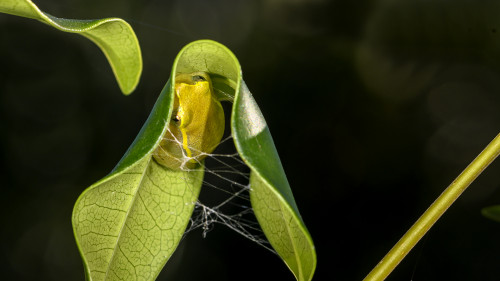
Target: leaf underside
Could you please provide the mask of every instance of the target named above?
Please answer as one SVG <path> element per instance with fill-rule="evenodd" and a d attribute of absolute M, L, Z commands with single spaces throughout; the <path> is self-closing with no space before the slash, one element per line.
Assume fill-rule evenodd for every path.
<path fill-rule="evenodd" d="M 43 12 L 30 0 L 0 0 L 0 12 L 34 19 L 38 20 L 53 27 L 62 31 L 79 34 L 89 39 L 97 45 L 105 55 L 109 62 L 121 90 L 125 94 L 130 94 L 136 87 L 139 81 L 142 70 L 142 59 L 139 44 L 136 36 L 133 30 L 129 24 L 123 20 L 118 18 L 109 18 L 94 20 L 82 20 L 58 18 Z"/>
<path fill-rule="evenodd" d="M 316 258 L 314 251 L 310 247 L 312 243 L 309 236 L 303 231 L 303 227 L 290 208 L 282 199 L 272 191 L 272 188 L 254 173 L 251 176 L 251 200 L 252 206 L 262 228 L 274 249 L 280 254 L 280 256 L 294 274 L 298 280 L 311 280 L 314 274 Z"/>
<path fill-rule="evenodd" d="M 84 262 L 87 280 L 154 280 L 176 248 L 184 232 L 198 197 L 203 178 L 203 169 L 188 171 L 174 171 L 158 165 L 152 158 L 152 153 L 165 133 L 172 109 L 172 98 L 175 73 L 205 71 L 216 77 L 214 84 L 219 99 L 234 101 L 231 120 L 232 135 L 239 154 L 251 169 L 250 185 L 252 207 L 267 238 L 298 280 L 311 280 L 316 266 L 316 255 L 312 240 L 301 218 L 266 123 L 251 94 L 242 79 L 240 66 L 234 55 L 221 44 L 208 40 L 192 42 L 180 52 L 174 63 L 171 78 L 172 83 L 168 82 L 145 125 L 128 151 L 111 174 L 89 188 L 80 196 L 75 205 L 72 218 L 75 237 Z M 79 20 L 58 18 L 43 12 L 29 0 L 2 0 L 0 4 L 0 12 L 35 19 L 62 31 L 80 34 L 94 42 L 103 52 L 108 60 L 122 92 L 127 95 L 137 87 L 142 70 L 142 58 L 137 38 L 130 25 L 121 19 L 113 18 L 94 20 Z"/>
<path fill-rule="evenodd" d="M 128 151 L 109 175 L 84 191 L 75 203 L 72 219 L 74 235 L 84 263 L 87 280 L 155 280 L 163 267 L 175 250 L 187 226 L 199 194 L 203 178 L 203 168 L 189 171 L 174 171 L 161 166 L 153 159 L 152 154 L 166 132 L 172 109 L 173 99 L 173 88 L 169 80 L 160 95 L 148 119 Z"/>
<path fill-rule="evenodd" d="M 85 192 L 75 206 L 73 220 L 79 243 L 88 265 L 88 274 L 93 278 L 89 280 L 154 280 L 167 260 L 172 254 L 177 246 L 185 230 L 199 194 L 202 177 L 202 171 L 188 173 L 169 170 L 159 165 L 150 157 L 146 157 L 121 173 L 95 185 Z"/>
<path fill-rule="evenodd" d="M 75 206 L 73 218 L 74 228 L 82 253 L 87 263 L 87 274 L 92 278 L 88 280 L 154 280 L 167 260 L 171 256 L 178 244 L 185 230 L 199 194 L 203 171 L 192 172 L 188 173 L 169 170 L 159 165 L 149 155 L 117 175 L 106 179 L 89 188 L 81 197 Z"/>
<path fill-rule="evenodd" d="M 182 49 L 174 62 L 171 76 L 140 133 L 125 155 L 110 175 L 87 189 L 78 200 L 73 211 L 73 224 L 75 235 L 85 266 L 88 280 L 154 280 L 175 249 L 184 232 L 198 195 L 203 177 L 203 168 L 193 171 L 173 171 L 158 165 L 151 156 L 166 130 L 173 106 L 173 87 L 176 73 L 188 73 L 203 70 L 215 78 L 214 87 L 220 98 L 233 101 L 231 124 L 232 135 L 239 154 L 251 169 L 250 186 L 251 203 L 258 220 L 268 240 L 299 281 L 311 281 L 316 265 L 316 255 L 312 240 L 300 216 L 266 123 L 256 103 L 241 77 L 240 65 L 232 53 L 221 44 L 208 40 L 194 41 Z"/>

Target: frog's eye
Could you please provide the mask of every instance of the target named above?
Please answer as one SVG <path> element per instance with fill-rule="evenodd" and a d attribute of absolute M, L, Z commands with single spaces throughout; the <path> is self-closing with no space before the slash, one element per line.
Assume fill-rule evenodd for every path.
<path fill-rule="evenodd" d="M 177 115 L 175 115 L 172 119 L 173 121 L 177 123 L 178 122 L 180 121 L 180 117 Z"/>
<path fill-rule="evenodd" d="M 207 81 L 208 80 L 204 77 L 200 75 L 194 75 L 193 77 L 192 75 L 192 80 L 195 82 Z"/>

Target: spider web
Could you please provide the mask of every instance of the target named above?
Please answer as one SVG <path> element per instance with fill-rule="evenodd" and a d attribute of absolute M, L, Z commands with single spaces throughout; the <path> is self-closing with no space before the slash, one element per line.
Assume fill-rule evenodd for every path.
<path fill-rule="evenodd" d="M 209 154 L 201 152 L 200 153 L 206 156 L 205 160 L 197 163 L 204 166 L 205 172 L 202 189 L 200 196 L 196 202 L 186 202 L 186 204 L 194 204 L 195 206 L 190 222 L 184 234 L 183 239 L 190 233 L 197 229 L 201 229 L 203 238 L 206 238 L 209 233 L 218 225 L 226 226 L 237 233 L 254 242 L 275 254 L 275 252 L 262 231 L 251 207 L 249 195 L 250 188 L 249 181 L 250 172 L 248 167 L 240 157 L 234 145 L 232 136 L 227 133 L 230 129 L 226 128 L 225 138 L 220 143 L 214 152 Z M 183 159 L 179 159 L 181 170 L 188 171 L 187 162 L 194 158 L 189 158 L 186 154 Z M 168 131 L 172 137 L 167 140 L 176 142 L 181 148 L 183 144 L 182 140 L 176 139 L 174 135 Z M 190 147 L 190 150 L 198 152 L 196 148 Z"/>

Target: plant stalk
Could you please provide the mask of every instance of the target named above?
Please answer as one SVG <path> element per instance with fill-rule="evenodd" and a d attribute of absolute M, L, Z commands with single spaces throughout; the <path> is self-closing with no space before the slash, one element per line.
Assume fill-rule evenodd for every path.
<path fill-rule="evenodd" d="M 384 280 L 404 258 L 433 225 L 475 179 L 493 162 L 500 152 L 500 134 L 498 134 L 487 146 L 465 169 L 446 189 L 423 214 L 377 265 L 365 278 L 364 281 L 375 281 Z"/>

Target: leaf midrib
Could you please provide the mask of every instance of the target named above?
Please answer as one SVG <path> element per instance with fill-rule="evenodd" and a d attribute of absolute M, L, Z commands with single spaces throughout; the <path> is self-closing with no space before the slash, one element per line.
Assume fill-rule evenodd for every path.
<path fill-rule="evenodd" d="M 144 157 L 149 157 L 142 174 L 137 188 L 133 195 L 133 199 L 132 200 L 125 216 L 124 222 L 122 225 L 117 237 L 117 241 L 114 247 L 112 255 L 108 264 L 108 265 L 104 279 L 105 280 L 107 280 L 108 274 L 111 268 L 111 265 L 116 253 L 120 243 L 121 237 L 122 232 L 123 234 L 123 229 L 125 228 L 127 219 L 128 219 L 130 211 L 135 203 L 137 196 L 138 198 L 137 193 L 138 193 L 146 174 L 148 170 L 149 165 L 152 158 L 149 154 Z M 144 158 L 140 159 L 135 163 L 140 163 Z M 135 167 L 135 165 L 131 165 L 128 169 Z M 121 173 L 125 172 L 126 171 L 122 171 Z"/>

